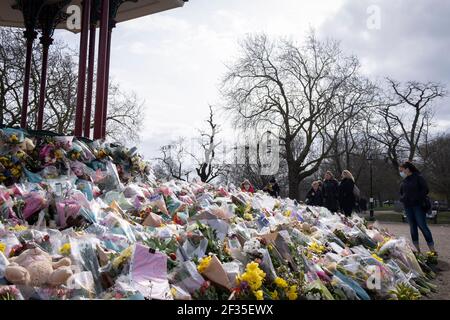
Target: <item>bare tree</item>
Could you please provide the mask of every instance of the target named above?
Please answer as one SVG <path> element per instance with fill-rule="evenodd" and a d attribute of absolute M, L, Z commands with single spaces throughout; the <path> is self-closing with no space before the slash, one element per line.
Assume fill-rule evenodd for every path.
<path fill-rule="evenodd" d="M 227 170 L 226 175 L 227 181 L 239 186 L 246 178 L 251 182 L 256 189 L 263 189 L 272 178 L 277 178 L 283 194 L 286 194 L 287 186 L 287 167 L 284 159 L 280 159 L 279 144 L 279 139 L 271 132 L 267 131 L 262 133 L 256 132 L 250 135 L 247 131 L 240 134 L 246 138 L 244 141 L 239 141 L 231 151 L 233 158 L 226 166 Z"/>
<path fill-rule="evenodd" d="M 403 160 L 413 161 L 415 157 L 420 155 L 420 150 L 419 146 L 427 138 L 433 115 L 432 105 L 436 100 L 445 96 L 446 94 L 445 88 L 440 84 L 430 82 L 426 83 L 416 82 L 412 81 L 402 84 L 391 79 L 387 79 L 389 90 L 387 93 L 387 101 L 384 106 L 379 107 L 378 112 L 379 115 L 375 133 L 371 135 L 373 139 L 383 145 L 393 169 L 397 172 L 399 164 Z"/>
<path fill-rule="evenodd" d="M 329 157 L 339 134 L 348 120 L 354 117 L 365 107 L 364 103 L 353 105 L 339 105 L 337 100 L 344 87 L 359 78 L 358 71 L 360 67 L 357 57 L 344 55 L 341 51 L 338 43 L 334 41 L 319 41 L 312 33 L 301 47 L 288 40 L 270 41 L 265 35 L 249 36 L 242 45 L 242 55 L 230 68 L 224 79 L 224 95 L 227 101 L 227 109 L 236 116 L 236 125 L 262 128 L 266 127 L 279 132 L 283 149 L 282 153 L 287 163 L 288 170 L 289 194 L 290 198 L 299 198 L 299 182 L 316 172 L 323 161 Z"/>
<path fill-rule="evenodd" d="M 117 83 L 110 81 L 109 90 L 107 124 L 107 138 L 123 143 L 136 144 L 139 140 L 144 118 L 144 102 L 137 96 L 135 92 L 124 92 Z"/>
<path fill-rule="evenodd" d="M 189 153 L 195 163 L 195 169 L 202 182 L 210 182 L 219 176 L 224 173 L 225 168 L 217 158 L 218 149 L 220 142 L 217 135 L 220 133 L 220 128 L 214 119 L 214 111 L 211 105 L 209 107 L 209 116 L 207 120 L 208 128 L 207 130 L 199 130 L 200 136 L 197 140 L 201 154 L 196 154 L 195 151 Z"/>
<path fill-rule="evenodd" d="M 357 181 L 363 169 L 369 152 L 373 152 L 374 146 L 367 131 L 368 125 L 368 120 L 376 107 L 379 88 L 367 79 L 360 77 L 351 82 L 347 83 L 338 94 L 337 105 L 344 110 L 349 107 L 353 117 L 349 117 L 340 125 L 342 119 L 337 117 L 333 127 L 336 131 L 336 141 L 331 152 L 331 158 L 327 162 L 332 163 L 335 172 L 339 173 L 346 169 L 351 170 Z M 358 112 L 354 112 L 353 108 L 357 108 Z"/>
<path fill-rule="evenodd" d="M 61 41 L 55 41 L 50 47 L 43 129 L 62 134 L 73 134 L 77 86 L 78 79 L 77 52 Z M 25 60 L 25 44 L 22 33 L 19 29 L 5 28 L 0 28 L 0 124 L 8 127 L 17 126 L 20 122 Z M 110 80 L 108 113 L 107 122 L 107 138 L 122 142 L 136 142 L 142 125 L 143 104 L 134 93 L 127 93 L 120 89 L 120 85 Z M 37 40 L 33 48 L 31 81 L 30 82 L 30 98 L 28 110 L 28 127 L 34 129 L 36 124 L 39 88 L 40 84 L 41 56 L 42 51 Z M 91 123 L 93 123 L 93 113 Z"/>
<path fill-rule="evenodd" d="M 427 177 L 433 190 L 440 194 L 445 196 L 447 200 L 450 204 L 450 134 L 441 134 L 428 143 L 420 146 L 421 152 L 425 157 L 426 161 L 425 164 Z"/>
<path fill-rule="evenodd" d="M 178 138 L 178 139 L 165 146 L 162 146 L 160 149 L 161 156 L 154 159 L 158 161 L 155 172 L 157 178 L 168 180 L 171 179 L 176 179 L 186 181 L 188 181 L 191 170 L 187 165 L 187 159 L 189 155 L 186 149 L 186 142 L 184 138 Z"/>

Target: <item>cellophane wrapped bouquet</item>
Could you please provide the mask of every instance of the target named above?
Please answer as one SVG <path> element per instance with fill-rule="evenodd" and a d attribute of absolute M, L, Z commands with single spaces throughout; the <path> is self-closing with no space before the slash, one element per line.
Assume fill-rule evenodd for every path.
<path fill-rule="evenodd" d="M 0 133 L 0 299 L 98 299 L 255 300 L 324 300 L 417 299 L 436 290 L 430 281 L 434 276 L 435 256 L 414 254 L 407 240 L 395 236 L 355 215 L 349 219 L 319 207 L 310 207 L 289 199 L 275 199 L 261 192 L 250 194 L 233 188 L 181 181 L 156 182 L 149 164 L 138 155 L 137 150 L 114 144 L 82 141 L 72 137 L 34 136 L 18 129 L 2 129 Z"/>

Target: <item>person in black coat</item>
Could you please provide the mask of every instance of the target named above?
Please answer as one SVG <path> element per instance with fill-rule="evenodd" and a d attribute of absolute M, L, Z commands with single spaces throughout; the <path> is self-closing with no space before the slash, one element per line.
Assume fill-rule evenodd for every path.
<path fill-rule="evenodd" d="M 315 206 L 323 206 L 323 201 L 322 192 L 318 181 L 315 181 L 312 183 L 312 187 L 307 194 L 306 197 L 305 203 L 308 205 Z"/>
<path fill-rule="evenodd" d="M 400 174 L 404 180 L 402 181 L 400 189 L 401 201 L 403 203 L 410 228 L 410 232 L 412 241 L 418 252 L 420 253 L 418 228 L 420 229 L 424 237 L 431 252 L 435 252 L 433 237 L 426 220 L 426 213 L 424 209 L 424 206 L 429 190 L 427 183 L 416 167 L 411 162 L 407 162 L 399 166 Z"/>
<path fill-rule="evenodd" d="M 324 181 L 323 181 L 321 190 L 323 199 L 323 204 L 329 211 L 334 213 L 338 211 L 339 207 L 338 199 L 339 195 L 339 189 L 338 191 L 339 184 L 330 171 L 327 171 L 324 177 Z"/>
<path fill-rule="evenodd" d="M 353 176 L 348 170 L 344 170 L 342 174 L 342 178 L 341 182 L 339 186 L 339 201 L 341 209 L 345 215 L 345 216 L 350 217 L 352 213 L 355 206 L 355 201 L 354 188 L 355 184 Z"/>
<path fill-rule="evenodd" d="M 280 188 L 275 178 L 272 178 L 270 181 L 263 190 L 264 191 L 268 192 L 272 197 L 277 198 L 280 196 Z"/>

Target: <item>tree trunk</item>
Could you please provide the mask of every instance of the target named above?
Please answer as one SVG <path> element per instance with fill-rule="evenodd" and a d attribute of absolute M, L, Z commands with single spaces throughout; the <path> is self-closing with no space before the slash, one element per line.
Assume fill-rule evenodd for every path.
<path fill-rule="evenodd" d="M 299 174 L 298 170 L 295 165 L 296 164 L 289 164 L 288 162 L 288 172 L 289 192 L 289 198 L 293 199 L 300 200 L 299 189 L 299 179 L 298 174 Z"/>

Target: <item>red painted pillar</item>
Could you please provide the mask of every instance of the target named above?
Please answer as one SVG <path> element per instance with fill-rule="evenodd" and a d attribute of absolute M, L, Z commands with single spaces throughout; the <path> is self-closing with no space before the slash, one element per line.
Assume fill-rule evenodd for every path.
<path fill-rule="evenodd" d="M 111 44 L 112 30 L 113 26 L 110 26 L 108 34 L 108 46 L 106 60 L 106 65 L 105 86 L 105 95 L 103 111 L 102 128 L 102 138 L 106 138 L 106 132 L 107 110 L 108 103 L 109 81 L 110 62 L 111 48 Z"/>
<path fill-rule="evenodd" d="M 84 105 L 86 82 L 86 67 L 87 61 L 88 39 L 88 31 L 90 18 L 91 4 L 92 6 L 91 0 L 83 0 L 82 6 L 82 22 L 80 40 L 79 64 L 78 75 L 77 100 L 76 112 L 75 125 L 75 136 L 81 136 L 83 129 L 83 117 Z"/>
<path fill-rule="evenodd" d="M 107 64 L 106 58 L 107 54 L 108 33 L 109 25 L 109 0 L 102 0 L 101 7 L 100 29 L 99 34 L 98 64 L 97 71 L 96 96 L 96 107 L 94 121 L 94 139 L 101 139 L 102 137 L 103 107 L 104 107 L 105 91 L 106 63 Z"/>
<path fill-rule="evenodd" d="M 95 23 L 91 23 L 90 29 L 89 42 L 89 56 L 87 82 L 86 102 L 86 106 L 84 122 L 84 135 L 87 139 L 90 137 L 91 115 L 92 103 L 93 83 L 95 56 L 96 29 Z"/>
<path fill-rule="evenodd" d="M 40 39 L 43 47 L 42 56 L 42 66 L 40 84 L 39 102 L 38 107 L 38 113 L 36 129 L 38 130 L 42 130 L 43 124 L 43 119 L 45 102 L 46 90 L 47 75 L 48 63 L 48 56 L 49 46 L 52 44 L 53 40 L 49 35 L 44 34 Z"/>
<path fill-rule="evenodd" d="M 21 128 L 26 128 L 29 98 L 29 88 L 31 71 L 31 67 L 32 49 L 34 40 L 37 36 L 37 32 L 33 30 L 28 30 L 24 33 L 25 35 L 27 48 L 26 53 L 25 73 L 24 84 L 21 115 Z"/>

